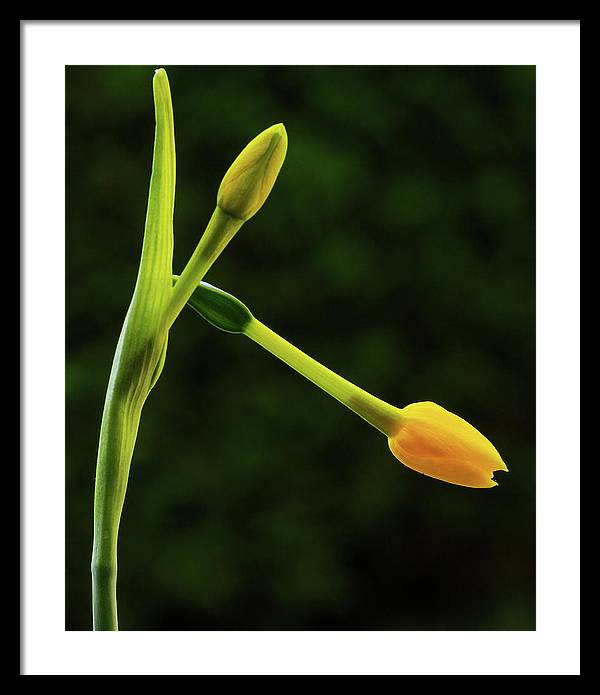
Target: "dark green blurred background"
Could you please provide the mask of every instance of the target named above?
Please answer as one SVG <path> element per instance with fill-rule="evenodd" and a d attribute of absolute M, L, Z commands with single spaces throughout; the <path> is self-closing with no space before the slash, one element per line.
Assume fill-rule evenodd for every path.
<path fill-rule="evenodd" d="M 221 177 L 245 144 L 266 126 L 283 121 L 290 137 L 287 159 L 268 202 L 231 243 L 205 279 L 239 296 L 263 322 L 345 377 L 395 405 L 430 399 L 470 420 L 495 444 L 511 470 L 492 491 L 450 486 L 414 473 L 397 462 L 379 433 L 247 339 L 216 331 L 188 308 L 172 329 L 165 370 L 144 409 L 121 527 L 119 562 L 120 624 L 125 630 L 270 629 L 530 630 L 535 628 L 534 241 L 535 70 L 527 67 L 167 67 L 174 103 L 177 155 L 174 270 L 181 271 L 212 213 Z M 67 67 L 66 74 L 67 191 L 67 294 L 66 627 L 90 630 L 90 564 L 95 457 L 103 402 L 114 349 L 135 281 L 142 240 L 153 143 L 152 67 Z"/>

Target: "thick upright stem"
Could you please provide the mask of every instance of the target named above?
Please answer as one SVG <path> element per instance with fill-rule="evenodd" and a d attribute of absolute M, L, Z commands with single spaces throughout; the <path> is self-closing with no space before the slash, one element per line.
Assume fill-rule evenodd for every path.
<path fill-rule="evenodd" d="M 117 547 L 118 533 L 131 464 L 143 402 L 134 402 L 120 394 L 111 381 L 107 394 L 102 422 L 98 454 L 94 503 L 94 537 L 91 568 L 92 578 L 93 630 L 118 630 L 116 590 L 117 574 Z"/>
<path fill-rule="evenodd" d="M 92 557 L 92 603 L 95 630 L 118 630 L 116 597 L 117 543 L 119 526 L 142 407 L 151 388 L 160 374 L 166 349 L 167 331 L 164 325 L 164 312 L 171 294 L 172 276 L 173 233 L 172 225 L 175 189 L 175 148 L 173 115 L 169 83 L 164 69 L 158 69 L 154 75 L 153 88 L 156 121 L 153 158 L 141 260 L 133 296 L 121 332 L 113 360 L 103 413 L 98 451 L 94 498 L 94 533 Z"/>
<path fill-rule="evenodd" d="M 92 567 L 93 627 L 94 631 L 118 631 L 117 596 L 117 564 L 115 551 L 114 557 L 102 562 L 93 560 Z"/>

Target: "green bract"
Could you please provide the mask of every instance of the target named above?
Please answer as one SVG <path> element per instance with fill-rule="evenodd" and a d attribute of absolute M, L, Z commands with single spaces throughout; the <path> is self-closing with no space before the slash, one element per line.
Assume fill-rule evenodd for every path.
<path fill-rule="evenodd" d="M 232 295 L 208 283 L 201 282 L 188 301 L 188 305 L 215 327 L 230 333 L 244 333 L 252 320 L 253 316 L 245 305 Z"/>
<path fill-rule="evenodd" d="M 217 205 L 200 241 L 174 286 L 172 281 L 173 220 L 175 189 L 175 148 L 173 115 L 169 83 L 165 69 L 158 69 L 154 76 L 153 84 L 156 124 L 153 161 L 142 253 L 134 293 L 122 328 L 113 361 L 103 413 L 98 451 L 94 504 L 94 537 L 92 559 L 92 585 L 94 630 L 118 630 L 116 594 L 117 558 L 117 538 L 130 467 L 143 405 L 162 372 L 166 356 L 169 329 L 209 268 L 245 221 L 258 210 L 270 192 L 284 159 L 287 139 L 283 125 L 273 126 L 253 140 L 235 161 L 226 174 L 225 190 L 233 191 L 224 199 L 235 199 L 235 214 Z"/>

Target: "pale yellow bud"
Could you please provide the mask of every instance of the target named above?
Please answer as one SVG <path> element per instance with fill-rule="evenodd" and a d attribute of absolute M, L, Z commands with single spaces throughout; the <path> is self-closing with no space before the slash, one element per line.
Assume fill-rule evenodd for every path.
<path fill-rule="evenodd" d="M 281 168 L 287 152 L 287 134 L 284 125 L 280 123 L 269 127 L 252 140 L 242 151 L 225 174 L 219 189 L 217 199 L 217 206 L 231 216 L 245 221 L 252 217 L 263 205 L 272 189 Z"/>

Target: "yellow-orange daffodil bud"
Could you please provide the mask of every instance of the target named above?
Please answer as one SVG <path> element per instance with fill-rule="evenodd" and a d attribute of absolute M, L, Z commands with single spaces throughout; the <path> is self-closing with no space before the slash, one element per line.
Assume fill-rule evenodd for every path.
<path fill-rule="evenodd" d="M 423 474 L 450 483 L 475 488 L 489 488 L 498 484 L 493 480 L 493 473 L 498 470 L 504 471 L 508 470 L 497 451 L 490 441 L 468 422 L 433 402 L 419 402 L 407 406 L 401 410 L 402 415 L 397 432 L 388 439 L 389 447 L 396 458 L 408 467 Z"/>
<path fill-rule="evenodd" d="M 431 402 L 420 402 L 399 408 L 377 398 L 338 375 L 303 352 L 256 319 L 246 305 L 228 293 L 202 281 L 196 288 L 189 300 L 189 305 L 215 327 L 228 332 L 244 334 L 349 408 L 386 436 L 391 450 L 395 457 L 408 467 L 427 476 L 458 485 L 474 488 L 490 488 L 498 485 L 493 479 L 494 472 L 508 470 L 494 446 L 476 429 L 462 418 Z"/>

